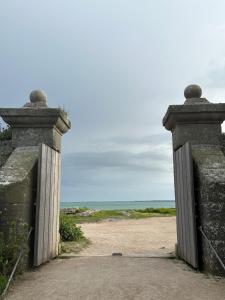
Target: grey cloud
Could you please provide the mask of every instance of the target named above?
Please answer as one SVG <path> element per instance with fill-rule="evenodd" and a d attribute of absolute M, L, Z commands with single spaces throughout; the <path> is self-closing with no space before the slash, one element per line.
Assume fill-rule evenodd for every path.
<path fill-rule="evenodd" d="M 69 154 L 65 155 L 63 160 L 63 164 L 65 168 L 71 168 L 94 169 L 115 168 L 124 169 L 137 172 L 138 170 L 151 172 L 161 171 L 166 170 L 165 166 L 167 166 L 168 162 L 168 156 L 162 154 L 164 153 L 159 154 L 154 152 L 150 153 L 151 152 L 134 153 L 122 151 L 109 151 L 105 152 L 82 152 Z"/>
<path fill-rule="evenodd" d="M 110 138 L 108 141 L 113 143 L 120 144 L 125 145 L 123 144 L 130 145 L 142 145 L 140 144 L 149 145 L 168 144 L 170 143 L 170 135 L 166 133 L 160 133 L 156 134 L 138 137 L 132 136 L 119 136 Z"/>
<path fill-rule="evenodd" d="M 223 26 L 225 5 L 224 1 L 220 1 L 216 4 L 211 0 L 169 1 L 161 0 L 157 1 L 103 0 L 53 1 L 40 0 L 36 1 L 4 1 L 0 4 L 1 36 L 0 59 L 0 79 L 1 83 L 0 96 L 2 106 L 21 107 L 27 100 L 30 90 L 40 88 L 47 92 L 49 106 L 62 105 L 69 111 L 73 129 L 63 137 L 63 154 L 71 152 L 63 157 L 62 183 L 63 199 L 68 192 L 77 191 L 77 197 L 86 195 L 100 200 L 108 197 L 113 200 L 116 187 L 121 186 L 116 195 L 118 199 L 121 195 L 127 199 L 138 198 L 168 199 L 173 192 L 172 177 L 172 160 L 169 148 L 171 144 L 171 137 L 162 126 L 162 118 L 169 104 L 184 103 L 183 90 L 185 86 L 206 74 L 212 60 L 224 61 L 223 49 L 225 45 L 223 32 L 218 33 L 217 26 Z M 217 71 L 214 66 L 210 76 L 213 86 L 224 84 L 224 67 Z M 107 190 L 103 187 L 107 181 Z M 100 194 L 104 189 L 104 197 Z"/>
<path fill-rule="evenodd" d="M 223 65 L 223 66 L 211 69 L 208 73 L 205 79 L 207 87 L 208 86 L 214 88 L 225 88 L 225 65 Z"/>
<path fill-rule="evenodd" d="M 160 192 L 168 187 L 168 182 L 172 182 L 172 166 L 171 147 L 166 141 L 166 135 L 162 134 L 156 134 L 142 137 L 123 136 L 119 136 L 106 139 L 91 139 L 89 148 L 94 150 L 90 151 L 75 152 L 63 155 L 62 167 L 63 179 L 62 181 L 64 194 L 68 193 L 68 189 L 72 188 L 77 195 L 83 195 L 89 199 L 98 199 L 102 198 L 101 193 L 105 194 L 110 200 L 109 191 L 113 194 L 117 191 L 116 199 L 121 199 L 122 196 L 127 199 L 125 195 L 130 195 L 131 199 L 136 195 L 136 199 L 143 199 L 142 194 L 148 193 L 152 193 L 154 181 L 154 191 L 158 185 Z M 140 147 L 148 148 L 149 149 L 140 151 Z M 105 147 L 112 150 L 104 151 Z M 114 145 L 119 150 L 113 150 Z M 90 197 L 91 191 L 94 193 Z M 170 191 L 167 195 L 171 195 Z M 131 147 L 133 151 L 129 150 Z M 137 195 L 139 190 L 139 197 Z M 152 195 L 153 198 L 157 197 Z"/>

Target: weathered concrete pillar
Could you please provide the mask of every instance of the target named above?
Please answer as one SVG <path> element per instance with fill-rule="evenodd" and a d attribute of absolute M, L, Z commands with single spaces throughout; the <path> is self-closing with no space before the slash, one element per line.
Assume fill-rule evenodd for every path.
<path fill-rule="evenodd" d="M 9 234 L 9 230 L 15 222 L 19 231 L 25 226 L 29 228 L 34 226 L 35 212 L 37 193 L 37 177 L 38 161 L 40 157 L 40 144 L 44 143 L 58 152 L 61 152 L 61 137 L 70 127 L 70 122 L 65 112 L 59 108 L 48 108 L 45 93 L 40 91 L 33 91 L 30 95 L 30 102 L 25 104 L 23 108 L 0 108 L 0 115 L 3 119 L 12 129 L 12 134 L 11 147 L 14 149 L 6 162 L 0 169 L 0 232 L 4 233 L 6 239 Z M 33 252 L 33 240 L 30 246 L 31 252 Z"/>
<path fill-rule="evenodd" d="M 163 124 L 168 131 L 169 129 L 172 133 L 173 141 L 173 149 L 175 150 L 179 147 L 183 145 L 188 141 L 193 145 L 203 144 L 214 145 L 218 145 L 221 133 L 221 125 L 225 118 L 225 103 L 215 104 L 210 103 L 207 99 L 201 97 L 202 92 L 200 87 L 196 85 L 191 85 L 186 88 L 184 92 L 186 99 L 183 105 L 170 105 L 163 119 Z"/>
<path fill-rule="evenodd" d="M 60 152 L 61 148 L 61 138 L 62 134 L 66 133 L 71 126 L 66 113 L 62 109 L 58 108 L 49 108 L 47 105 L 46 97 L 44 93 L 40 91 L 33 91 L 30 95 L 30 102 L 25 104 L 23 108 L 0 108 L 0 114 L 4 121 L 11 126 L 12 130 L 12 145 L 15 149 L 17 147 L 32 146 L 36 146 L 40 144 L 40 143 L 44 143 L 56 150 Z"/>
<path fill-rule="evenodd" d="M 194 166 L 194 187 L 197 223 L 197 238 L 200 268 L 208 272 L 219 275 L 225 275 L 224 271 L 218 259 L 207 241 L 202 235 L 198 228 L 202 227 L 207 237 L 223 262 L 225 262 L 225 162 L 224 149 L 221 144 L 221 125 L 225 118 L 225 103 L 213 104 L 206 99 L 201 97 L 202 92 L 200 86 L 192 85 L 186 88 L 184 92 L 186 99 L 183 105 L 170 105 L 163 119 L 163 124 L 167 130 L 172 131 L 173 145 L 173 150 L 175 151 L 187 142 L 191 143 L 192 154 Z"/>

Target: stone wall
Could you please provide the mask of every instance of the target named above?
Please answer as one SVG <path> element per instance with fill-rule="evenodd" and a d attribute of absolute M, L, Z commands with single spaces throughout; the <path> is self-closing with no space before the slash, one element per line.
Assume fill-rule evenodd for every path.
<path fill-rule="evenodd" d="M 199 145 L 192 147 L 192 152 L 194 164 L 194 183 L 197 214 L 197 224 L 202 227 L 207 237 L 221 258 L 225 258 L 225 156 L 220 146 Z M 216 275 L 225 275 L 224 271 L 217 258 L 210 247 L 210 245 L 202 235 L 200 231 L 198 232 L 200 267 L 203 270 Z"/>
<path fill-rule="evenodd" d="M 13 150 L 12 141 L 10 140 L 6 140 L 4 141 L 0 141 L 0 167 L 4 164 L 12 152 Z"/>
<path fill-rule="evenodd" d="M 48 145 L 50 149 L 54 149 L 58 154 L 61 152 L 61 136 L 69 130 L 71 125 L 67 115 L 61 108 L 49 108 L 47 104 L 47 96 L 41 91 L 36 90 L 30 93 L 30 102 L 19 108 L 0 108 L 0 115 L 6 124 L 10 126 L 11 130 L 12 140 L 0 142 L 0 225 L 0 233 L 4 233 L 5 241 L 7 242 L 12 225 L 16 223 L 16 228 L 18 235 L 22 233 L 26 236 L 31 227 L 33 228 L 32 234 L 28 244 L 30 252 L 27 263 L 32 261 L 34 251 L 34 240 L 36 240 L 37 224 L 42 225 L 45 205 L 40 215 L 36 214 L 36 206 L 40 207 L 43 203 L 50 208 L 50 204 L 54 203 L 58 211 L 59 196 L 53 200 L 44 193 L 37 198 L 38 191 L 40 190 L 37 186 L 40 181 L 38 177 L 38 164 L 42 159 L 42 155 L 40 149 L 42 144 Z M 45 181 L 46 186 L 46 190 L 51 191 L 51 176 L 54 176 L 60 183 L 59 172 L 52 174 L 48 170 Z M 54 164 L 52 160 L 43 162 L 45 170 L 49 163 Z M 58 183 L 55 189 L 55 194 L 59 195 L 60 187 Z M 59 223 L 58 212 L 55 219 L 57 225 Z M 45 244 L 45 248 L 48 250 L 49 245 Z M 53 233 L 57 235 L 58 231 Z"/>
<path fill-rule="evenodd" d="M 37 185 L 37 164 L 39 153 L 39 147 L 21 147 L 14 150 L 6 162 L 0 170 L 0 228 L 4 236 L 6 243 L 10 235 L 10 231 L 15 225 L 17 236 L 23 236 L 26 240 L 26 235 L 32 226 L 34 229 L 35 204 Z M 33 252 L 32 239 L 33 241 L 33 232 L 31 238 L 28 243 L 28 248 L 30 252 L 27 258 L 27 264 L 31 263 Z"/>
<path fill-rule="evenodd" d="M 220 262 L 225 262 L 225 155 L 225 138 L 222 134 L 221 125 L 225 119 L 225 103 L 211 103 L 205 98 L 201 98 L 202 92 L 200 87 L 196 85 L 190 85 L 184 91 L 185 100 L 184 104 L 174 105 L 169 106 L 163 120 L 163 124 L 167 130 L 171 130 L 173 141 L 173 150 L 175 154 L 178 148 L 184 146 L 187 142 L 191 144 L 194 167 L 194 197 L 185 198 L 185 195 L 180 194 L 176 196 L 176 203 L 178 203 L 179 198 L 182 197 L 191 203 L 195 203 L 194 213 L 197 220 L 197 226 L 194 224 L 197 234 L 197 246 L 200 269 L 213 274 L 225 276 L 225 272 Z M 183 168 L 182 161 L 175 161 L 176 167 Z M 175 186 L 175 191 L 179 190 L 178 182 Z M 184 223 L 186 218 L 183 218 L 183 223 L 188 228 L 189 224 Z M 199 231 L 202 227 L 204 234 Z M 204 236 L 208 237 L 208 243 Z M 179 205 L 177 205 L 177 212 L 179 209 Z M 195 223 L 192 218 L 191 222 Z"/>

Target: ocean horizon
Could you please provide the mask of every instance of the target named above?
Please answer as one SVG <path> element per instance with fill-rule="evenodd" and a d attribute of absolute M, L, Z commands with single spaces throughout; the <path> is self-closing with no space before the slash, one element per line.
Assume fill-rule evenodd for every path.
<path fill-rule="evenodd" d="M 71 202 L 62 202 L 60 203 L 60 207 L 61 209 L 66 208 L 87 207 L 91 209 L 101 210 L 122 209 L 134 209 L 155 208 L 175 208 L 175 201 L 173 200 L 151 200 L 141 201 L 136 200 L 138 201 L 93 201 Z"/>

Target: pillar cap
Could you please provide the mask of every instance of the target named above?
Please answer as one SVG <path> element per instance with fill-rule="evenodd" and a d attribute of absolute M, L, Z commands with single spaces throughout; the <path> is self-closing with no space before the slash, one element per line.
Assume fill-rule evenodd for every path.
<path fill-rule="evenodd" d="M 0 108 L 0 115 L 7 124 L 8 124 L 13 128 L 53 128 L 57 130 L 61 134 L 65 133 L 71 128 L 71 124 L 65 111 L 59 108 L 49 108 L 47 105 L 47 97 L 45 93 L 41 90 L 33 90 L 30 94 L 30 102 L 26 103 L 22 108 Z"/>
<path fill-rule="evenodd" d="M 177 124 L 221 124 L 225 119 L 225 103 L 219 103 L 217 104 L 211 103 L 205 98 L 201 98 L 202 90 L 200 86 L 195 84 L 191 84 L 185 88 L 184 93 L 186 100 L 183 105 L 170 105 L 167 110 L 167 111 L 163 119 L 163 126 L 168 130 L 173 131 Z"/>
<path fill-rule="evenodd" d="M 43 108 L 47 108 L 47 96 L 44 91 L 40 90 L 33 90 L 30 94 L 30 102 L 26 103 L 24 106 L 24 107 L 29 108 L 39 108 L 37 109 Z"/>
<path fill-rule="evenodd" d="M 191 105 L 202 104 L 206 104 L 211 103 L 205 98 L 201 98 L 202 94 L 202 90 L 200 86 L 196 84 L 191 84 L 186 87 L 184 91 L 184 95 L 186 99 L 186 102 L 185 100 L 184 105 Z"/>
<path fill-rule="evenodd" d="M 186 87 L 184 91 L 184 95 L 186 99 L 195 98 L 201 98 L 202 92 L 202 90 L 200 86 L 195 84 L 191 84 Z"/>

